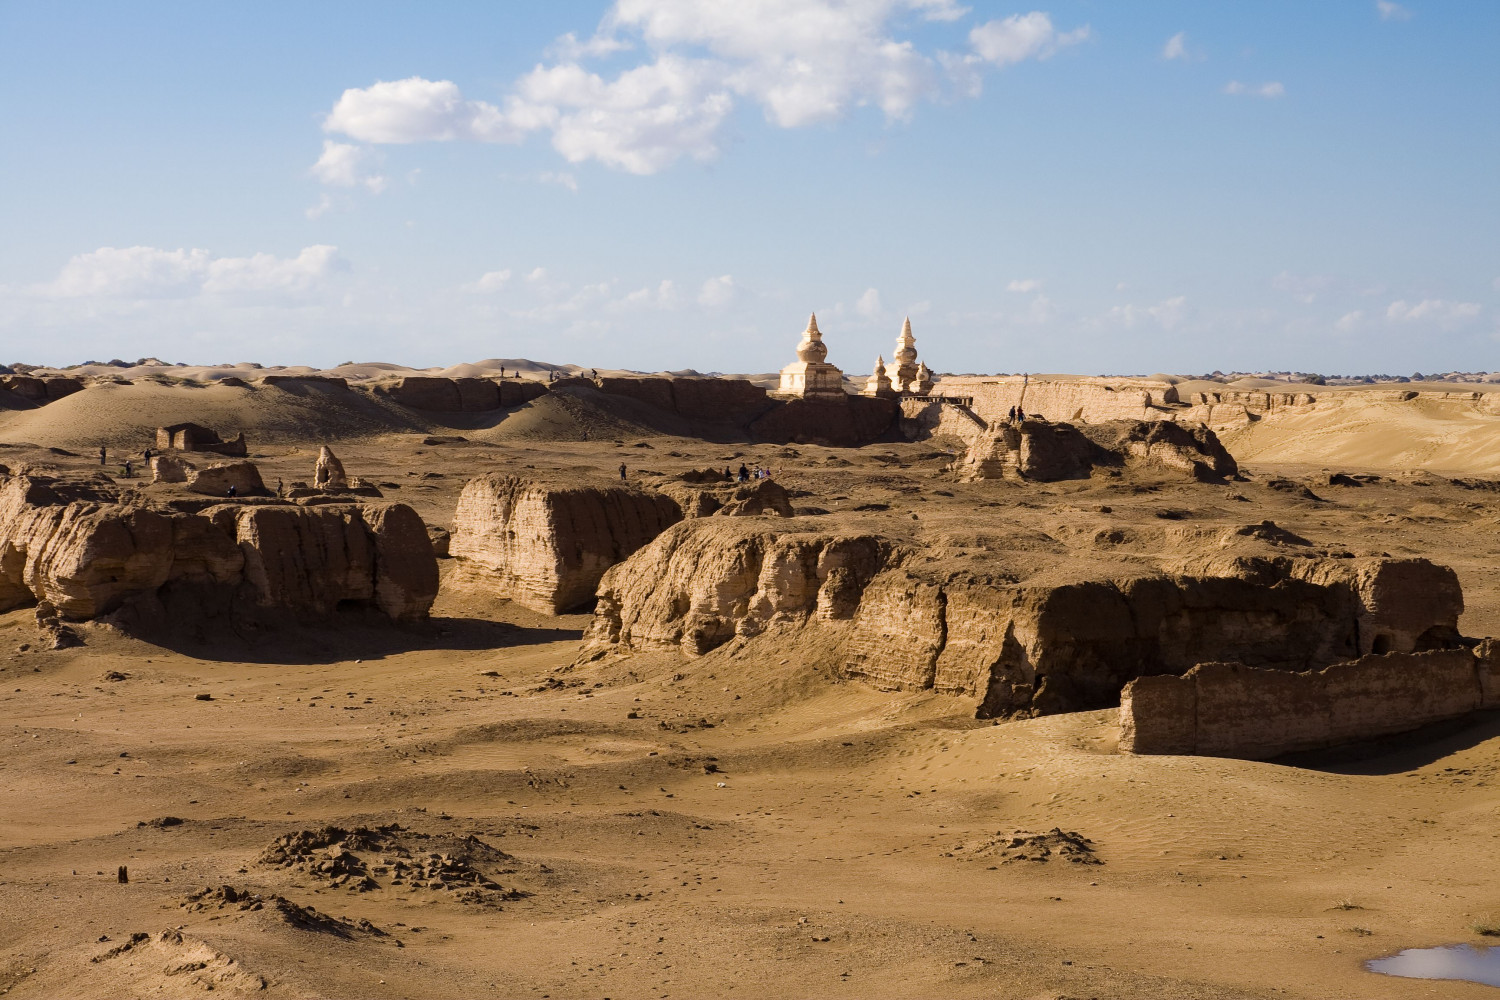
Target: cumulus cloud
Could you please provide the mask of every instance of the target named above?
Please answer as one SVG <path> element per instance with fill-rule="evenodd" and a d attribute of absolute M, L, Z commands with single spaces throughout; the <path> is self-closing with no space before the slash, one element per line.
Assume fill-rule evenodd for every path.
<path fill-rule="evenodd" d="M 727 274 L 705 280 L 700 288 L 697 299 L 699 304 L 707 308 L 719 308 L 729 304 L 733 300 L 736 290 L 736 285 L 731 275 Z"/>
<path fill-rule="evenodd" d="M 1090 35 L 1090 28 L 1086 25 L 1069 32 L 1057 32 L 1048 14 L 1038 11 L 990 21 L 976 27 L 969 32 L 969 40 L 976 56 L 995 66 L 1004 66 L 1030 59 L 1046 59 L 1060 49 L 1086 40 Z"/>
<path fill-rule="evenodd" d="M 1040 281 L 1033 279 L 1016 279 L 1010 281 L 1007 285 L 1007 291 L 1018 293 L 1028 293 L 1034 291 L 1040 287 Z"/>
<path fill-rule="evenodd" d="M 306 247 L 296 257 L 282 258 L 262 252 L 248 257 L 215 257 L 206 249 L 165 250 L 141 246 L 122 248 L 106 247 L 71 258 L 45 292 L 60 298 L 108 298 L 131 299 L 184 298 L 198 295 L 303 294 L 317 287 L 338 265 L 337 248 L 325 244 Z"/>
<path fill-rule="evenodd" d="M 617 0 L 589 41 L 565 34 L 550 50 L 556 62 L 535 66 L 497 103 L 465 97 L 454 82 L 414 77 L 346 90 L 324 120 L 325 131 L 370 144 L 440 141 L 519 142 L 531 133 L 549 133 L 555 150 L 570 162 L 596 161 L 634 174 L 656 173 L 685 157 L 707 161 L 720 153 L 720 133 L 739 100 L 758 105 L 770 123 L 790 129 L 835 120 L 857 107 L 876 107 L 890 120 L 907 120 L 920 103 L 942 97 L 943 74 L 964 93 L 977 94 L 981 71 L 1046 57 L 1089 36 L 1088 27 L 1058 32 L 1047 13 L 1038 11 L 983 23 L 967 33 L 967 51 L 924 53 L 897 32 L 911 19 L 949 23 L 965 16 L 969 9 L 944 0 Z M 647 50 L 644 60 L 611 76 L 587 69 L 585 61 L 638 48 Z"/>
<path fill-rule="evenodd" d="M 1481 310 L 1480 304 L 1469 302 L 1456 302 L 1440 299 L 1425 299 L 1413 304 L 1403 300 L 1392 301 L 1385 312 L 1390 322 L 1405 323 L 1427 322 L 1445 326 L 1460 323 L 1478 316 Z"/>
<path fill-rule="evenodd" d="M 508 268 L 485 273 L 471 285 L 465 286 L 466 290 L 478 293 L 490 293 L 498 291 L 508 284 L 512 276 L 512 272 Z"/>
<path fill-rule="evenodd" d="M 1362 310 L 1354 310 L 1345 314 L 1336 321 L 1334 325 L 1336 330 L 1341 333 L 1350 333 L 1357 329 L 1363 320 L 1364 314 Z"/>
<path fill-rule="evenodd" d="M 1375 0 L 1375 5 L 1379 18 L 1384 21 L 1407 20 L 1412 17 L 1412 12 L 1393 0 Z"/>
<path fill-rule="evenodd" d="M 615 305 L 623 308 L 642 307 L 665 309 L 674 308 L 678 302 L 674 281 L 664 278 L 655 289 L 643 288 L 629 293 L 622 297 Z"/>
<path fill-rule="evenodd" d="M 464 99 L 457 85 L 450 81 L 411 77 L 395 81 L 380 81 L 367 88 L 345 90 L 324 121 L 324 130 L 368 143 L 393 144 L 464 139 L 492 142 L 519 141 L 524 133 L 496 105 Z"/>
<path fill-rule="evenodd" d="M 1128 328 L 1132 328 L 1145 323 L 1154 323 L 1167 330 L 1172 329 L 1179 324 L 1185 312 L 1186 296 L 1176 296 L 1148 306 L 1140 306 L 1129 304 L 1113 307 L 1108 314 L 1109 319 Z"/>
<path fill-rule="evenodd" d="M 878 290 L 872 287 L 867 289 L 855 303 L 855 311 L 860 315 L 868 319 L 878 318 L 882 312 L 882 302 Z"/>
<path fill-rule="evenodd" d="M 1236 81 L 1231 81 L 1224 87 L 1224 93 L 1234 96 L 1247 96 L 1271 99 L 1283 97 L 1286 92 L 1283 84 L 1277 81 L 1268 82 L 1258 85 L 1251 85 Z"/>
<path fill-rule="evenodd" d="M 1167 40 L 1162 51 L 1162 58 L 1166 60 L 1183 60 L 1187 59 L 1186 32 L 1179 32 Z"/>
<path fill-rule="evenodd" d="M 555 184 L 566 188 L 574 193 L 578 191 L 577 180 L 573 174 L 566 172 L 543 171 L 537 176 L 540 182 L 546 184 Z"/>
<path fill-rule="evenodd" d="M 385 188 L 387 180 L 384 176 L 365 172 L 363 167 L 374 155 L 368 148 L 325 139 L 322 153 L 311 169 L 312 174 L 324 184 L 347 187 L 362 185 L 377 194 Z"/>

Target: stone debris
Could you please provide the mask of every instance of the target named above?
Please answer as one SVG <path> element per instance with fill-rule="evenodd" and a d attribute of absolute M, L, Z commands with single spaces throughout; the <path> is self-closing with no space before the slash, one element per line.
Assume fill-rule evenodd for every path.
<path fill-rule="evenodd" d="M 1040 833 L 1018 831 L 1008 834 L 1001 832 L 973 843 L 959 845 L 945 855 L 974 860 L 993 859 L 1005 864 L 1026 861 L 1045 863 L 1054 858 L 1076 864 L 1095 865 L 1104 864 L 1096 854 L 1093 842 L 1078 833 L 1054 827 L 1051 831 Z"/>
<path fill-rule="evenodd" d="M 296 869 L 335 888 L 356 892 L 384 889 L 449 892 L 459 902 L 491 905 L 525 897 L 529 893 L 499 884 L 476 867 L 477 863 L 502 864 L 515 859 L 473 837 L 435 837 L 403 829 L 398 823 L 385 826 L 347 830 L 332 826 L 283 835 L 265 849 L 257 860 L 260 865 Z"/>

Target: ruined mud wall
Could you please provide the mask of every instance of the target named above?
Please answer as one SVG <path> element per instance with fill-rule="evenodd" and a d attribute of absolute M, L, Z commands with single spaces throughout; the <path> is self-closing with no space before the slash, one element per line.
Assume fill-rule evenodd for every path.
<path fill-rule="evenodd" d="M 1237 663 L 1203 663 L 1181 676 L 1144 676 L 1127 685 L 1121 697 L 1121 751 L 1142 754 L 1184 754 L 1263 759 L 1295 751 L 1328 747 L 1415 729 L 1429 723 L 1459 717 L 1477 709 L 1500 707 L 1488 660 L 1463 649 L 1372 655 L 1305 672 L 1260 669 Z"/>
<path fill-rule="evenodd" d="M 942 380 L 933 392 L 938 395 L 973 397 L 972 411 L 992 427 L 1006 421 L 1010 408 L 1020 405 L 1025 413 L 1056 422 L 1093 423 L 1111 420 L 1161 419 L 1158 408 L 1178 403 L 1176 388 L 1166 383 L 1144 379 L 1037 377 L 1024 384 L 1021 376 L 1004 376 L 996 378 L 949 377 Z"/>
<path fill-rule="evenodd" d="M 303 619 L 325 618 L 345 603 L 371 605 L 395 621 L 424 619 L 437 593 L 437 565 L 422 519 L 405 504 L 335 504 L 307 507 L 274 501 L 216 504 L 194 512 L 149 506 L 103 479 L 74 480 L 22 475 L 0 485 L 0 612 L 35 601 L 52 603 L 65 619 L 84 620 L 107 614 L 134 600 L 187 596 L 200 611 L 229 614 L 240 603 Z"/>
<path fill-rule="evenodd" d="M 1454 642 L 1463 600 L 1453 571 L 1421 560 L 1275 558 L 1231 558 L 1122 578 L 1033 585 L 1015 581 L 1003 568 L 945 573 L 940 564 L 915 557 L 923 548 L 914 540 L 741 519 L 700 518 L 675 526 L 601 578 L 594 621 L 587 632 L 582 657 L 671 647 L 697 657 L 735 638 L 749 640 L 780 627 L 816 629 L 847 675 L 886 689 L 929 690 L 971 698 L 980 717 L 1044 714 L 1114 705 L 1124 684 L 1144 674 L 1181 673 L 1206 660 L 1231 658 L 1279 669 L 1309 669 L 1381 649 L 1408 651 Z"/>
<path fill-rule="evenodd" d="M 462 491 L 455 514 L 449 552 L 459 562 L 453 582 L 454 586 L 478 587 L 544 613 L 556 614 L 591 602 L 603 572 L 622 561 L 683 517 L 680 508 L 670 497 L 607 481 L 593 483 L 571 480 L 545 481 L 490 473 L 470 481 Z"/>

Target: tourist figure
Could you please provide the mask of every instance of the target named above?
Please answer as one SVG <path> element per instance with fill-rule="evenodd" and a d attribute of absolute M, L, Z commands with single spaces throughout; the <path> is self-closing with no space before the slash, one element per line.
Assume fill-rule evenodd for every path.
<path fill-rule="evenodd" d="M 726 466 L 726 468 L 724 471 L 724 479 L 727 483 L 733 480 L 733 476 L 730 468 Z"/>
<path fill-rule="evenodd" d="M 100 465 L 102 466 L 106 465 L 107 457 L 107 450 L 105 446 L 101 445 L 99 449 L 99 453 Z"/>
<path fill-rule="evenodd" d="M 592 378 L 596 380 L 599 378 L 598 372 L 596 368 L 592 369 L 591 368 Z"/>
<path fill-rule="evenodd" d="M 125 478 L 132 478 L 133 476 L 132 464 L 130 460 L 126 460 L 123 467 Z"/>
<path fill-rule="evenodd" d="M 738 471 L 738 481 L 742 483 L 748 481 L 749 476 L 747 467 L 742 463 Z"/>
<path fill-rule="evenodd" d="M 227 489 L 227 497 L 233 497 L 237 496 L 237 486 L 232 484 Z"/>
<path fill-rule="evenodd" d="M 149 446 L 143 450 L 143 461 L 149 462 L 152 456 L 152 450 Z"/>
<path fill-rule="evenodd" d="M 505 375 L 505 366 L 502 365 L 500 368 L 500 378 L 504 379 Z"/>
<path fill-rule="evenodd" d="M 1013 404 L 1008 411 L 1008 423 L 1014 423 L 1016 419 L 1016 408 Z"/>
<path fill-rule="evenodd" d="M 627 478 L 627 473 L 626 464 L 622 462 L 620 465 L 619 470 L 620 479 L 623 481 Z"/>

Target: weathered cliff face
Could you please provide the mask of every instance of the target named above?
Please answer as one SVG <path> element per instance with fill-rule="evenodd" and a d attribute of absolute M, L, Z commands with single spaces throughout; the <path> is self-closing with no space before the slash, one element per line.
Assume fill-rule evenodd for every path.
<path fill-rule="evenodd" d="M 629 560 L 609 570 L 600 581 L 594 619 L 585 637 L 583 656 L 592 657 L 616 651 L 680 648 L 689 655 L 701 655 L 735 637 L 758 635 L 773 625 L 802 625 L 810 619 L 830 621 L 851 619 L 859 607 L 861 592 L 881 569 L 900 558 L 888 541 L 872 535 L 835 535 L 809 530 L 760 528 L 737 519 L 703 518 L 673 526 Z"/>
<path fill-rule="evenodd" d="M 839 447 L 859 446 L 891 436 L 896 432 L 899 405 L 894 399 L 860 396 L 846 396 L 827 399 L 813 397 L 782 400 L 748 426 L 754 440 L 778 444 L 811 443 Z"/>
<path fill-rule="evenodd" d="M 590 603 L 603 572 L 638 550 L 683 515 L 671 497 L 622 485 L 576 481 L 544 481 L 492 474 L 473 479 L 463 489 L 455 514 L 449 552 L 459 563 L 453 583 L 459 586 L 480 586 L 542 612 L 555 614 Z"/>
<path fill-rule="evenodd" d="M 1128 753 L 1187 754 L 1263 759 L 1295 751 L 1322 748 L 1414 729 L 1432 722 L 1455 718 L 1482 708 L 1500 707 L 1489 661 L 1465 648 L 1424 652 L 1371 655 L 1305 672 L 1258 669 L 1237 663 L 1203 663 L 1181 676 L 1144 676 L 1128 684 L 1121 695 L 1121 750 Z"/>
<path fill-rule="evenodd" d="M 1116 703 L 1122 686 L 1140 675 L 1185 672 L 1202 661 L 1228 659 L 1285 670 L 1313 668 L 1376 650 L 1412 651 L 1452 644 L 1463 602 L 1453 571 L 1421 560 L 1223 557 L 1191 566 L 1140 566 L 1095 579 L 1019 579 L 1002 557 L 970 559 L 964 572 L 945 571 L 942 551 L 916 541 L 873 534 L 708 518 L 679 524 L 604 576 L 582 656 L 676 647 L 699 656 L 736 637 L 751 639 L 777 627 L 823 629 L 846 674 L 888 689 L 929 690 L 972 698 L 980 717 L 1040 714 L 1103 707 Z"/>
<path fill-rule="evenodd" d="M 1013 478 L 1044 482 L 1088 478 L 1096 468 L 1150 467 L 1160 471 L 1183 472 L 1202 481 L 1216 481 L 1238 473 L 1236 462 L 1208 427 L 1163 421 L 1115 421 L 1077 426 L 1028 418 L 1016 423 L 1004 422 L 973 442 L 957 470 L 967 480 Z"/>
<path fill-rule="evenodd" d="M 27 375 L 0 375 L 0 391 L 8 392 L 21 399 L 36 405 L 42 405 L 82 390 L 84 387 L 81 381 L 73 377 L 61 376 L 36 377 Z"/>
<path fill-rule="evenodd" d="M 500 379 L 409 376 L 379 388 L 395 401 L 411 408 L 437 412 L 480 412 L 515 406 L 544 394 L 549 390 L 545 384 L 527 379 Z"/>
<path fill-rule="evenodd" d="M 290 504 L 219 504 L 195 513 L 149 507 L 140 497 L 123 493 L 107 480 L 68 480 L 42 476 L 16 476 L 0 487 L 0 611 L 33 601 L 48 602 L 70 621 L 100 617 L 137 598 L 153 598 L 164 592 L 200 592 L 199 607 L 232 612 L 239 601 L 299 618 L 325 618 L 345 602 L 374 606 L 395 621 L 424 619 L 437 593 L 436 560 L 420 516 L 403 504 L 298 506 Z"/>
<path fill-rule="evenodd" d="M 229 463 L 217 463 L 201 469 L 190 471 L 187 477 L 187 488 L 193 492 L 209 496 L 223 497 L 232 495 L 243 496 L 268 494 L 256 465 L 248 461 Z"/>

